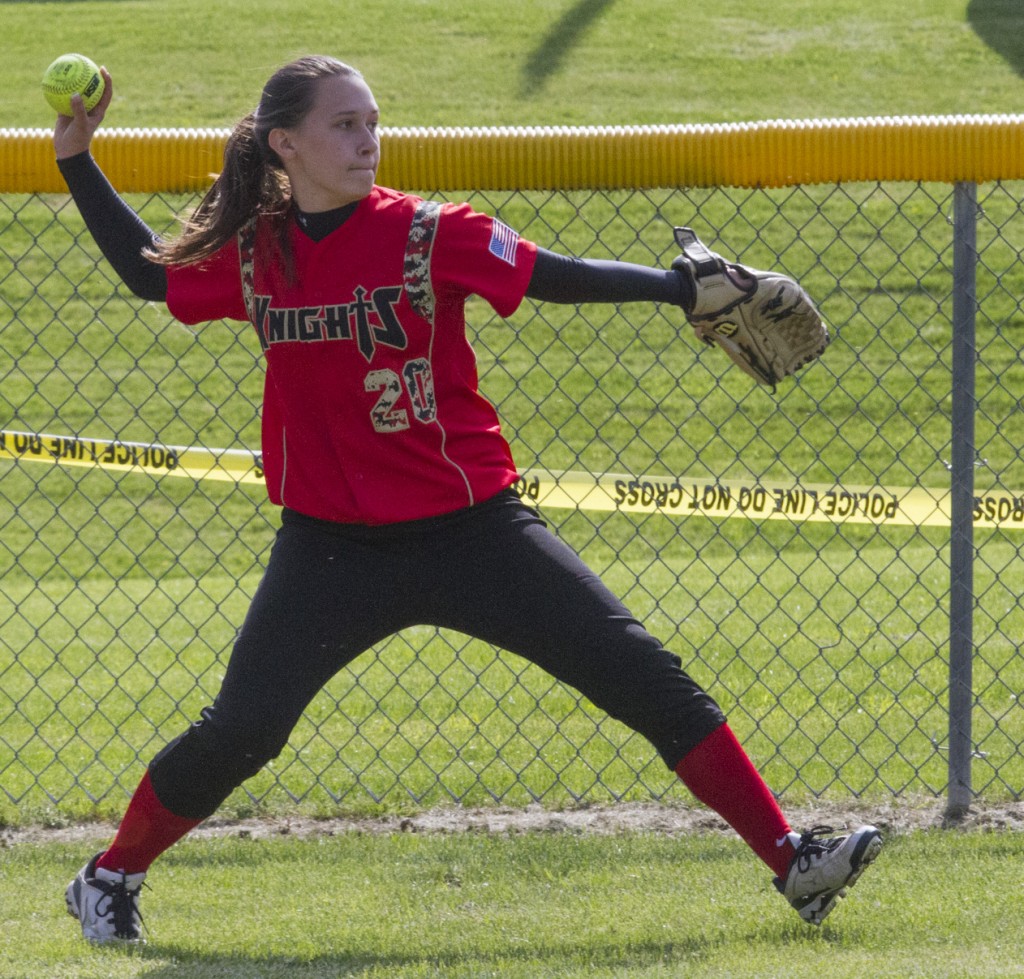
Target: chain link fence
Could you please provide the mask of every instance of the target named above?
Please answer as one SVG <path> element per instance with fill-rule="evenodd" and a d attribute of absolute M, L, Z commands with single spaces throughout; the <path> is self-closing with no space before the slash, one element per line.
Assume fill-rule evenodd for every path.
<path fill-rule="evenodd" d="M 786 799 L 935 796 L 953 792 L 949 752 L 967 743 L 967 768 L 952 779 L 989 799 L 1019 798 L 1024 784 L 1023 550 L 1024 546 L 1024 357 L 1022 184 L 997 180 L 970 188 L 969 274 L 955 270 L 957 193 L 952 183 L 871 181 L 764 189 L 475 191 L 457 195 L 554 251 L 665 266 L 673 259 L 672 224 L 690 224 L 711 247 L 751 265 L 788 271 L 817 299 L 834 337 L 825 357 L 772 394 L 694 341 L 678 310 L 644 305 L 565 307 L 527 303 L 507 322 L 473 299 L 468 312 L 484 392 L 497 404 L 524 478 L 521 491 L 722 704 L 771 786 Z M 258 343 L 244 324 L 216 323 L 193 330 L 128 294 L 101 258 L 66 196 L 5 194 L 0 205 L 0 818 L 119 810 L 151 756 L 214 696 L 278 521 L 260 486 L 257 450 L 262 369 Z M 321 812 L 457 803 L 548 804 L 672 796 L 683 791 L 646 743 L 525 662 L 458 634 L 424 628 L 404 631 L 336 676 L 309 709 L 285 753 L 231 799 L 236 811 L 290 800 Z M 955 282 L 968 292 L 971 441 L 957 447 Z M 950 722 L 951 659 L 965 639 L 950 598 L 967 584 L 967 721 Z M 167 231 L 196 198 L 157 192 L 129 197 L 151 227 Z M 955 500 L 966 458 L 970 514 L 958 533 Z"/>

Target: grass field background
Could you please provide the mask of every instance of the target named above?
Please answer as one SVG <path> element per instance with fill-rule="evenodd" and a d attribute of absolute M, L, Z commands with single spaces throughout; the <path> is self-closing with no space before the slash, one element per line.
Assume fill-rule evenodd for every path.
<path fill-rule="evenodd" d="M 85 948 L 60 913 L 60 887 L 88 854 L 79 847 L 16 847 L 0 852 L 0 898 L 4 977 L 169 976 L 816 975 L 1021 975 L 1018 953 L 1005 940 L 1024 926 L 1019 836 L 922 833 L 899 839 L 826 930 L 802 929 L 740 844 L 720 839 L 342 838 L 311 843 L 185 843 L 166 857 L 146 908 L 157 930 L 147 952 L 127 958 Z M 1011 0 L 684 5 L 625 2 L 250 4 L 105 0 L 2 3 L 6 88 L 0 127 L 50 126 L 38 79 L 56 54 L 79 49 L 114 72 L 113 126 L 227 126 L 251 107 L 272 68 L 310 49 L 336 54 L 363 69 L 391 126 L 648 124 L 873 115 L 1017 112 L 1024 101 L 1024 15 Z M 948 270 L 948 187 L 847 188 L 759 194 L 732 191 L 626 195 L 609 203 L 511 195 L 478 199 L 545 246 L 653 263 L 670 259 L 665 222 L 692 217 L 752 264 L 781 262 L 821 298 L 838 335 L 824 367 L 774 400 L 704 365 L 668 318 L 554 311 L 507 326 L 480 318 L 480 367 L 511 428 L 519 463 L 572 464 L 579 450 L 592 470 L 706 467 L 709 473 L 779 475 L 776 446 L 796 436 L 814 451 L 802 478 L 875 477 L 942 486 L 948 423 L 948 326 L 938 302 Z M 247 604 L 277 517 L 256 492 L 2 463 L 3 545 L 3 695 L 4 790 L 0 819 L 9 824 L 116 815 L 147 758 L 215 692 L 221 660 Z M 599 528 L 577 514 L 560 527 L 598 571 L 713 687 L 773 785 L 794 799 L 943 791 L 946 534 L 740 526 L 692 520 L 682 526 L 617 515 Z M 604 727 L 567 692 L 474 644 L 434 644 L 421 656 L 400 638 L 327 693 L 296 733 L 295 779 L 323 770 L 327 789 L 308 803 L 315 812 L 434 805 L 448 798 L 430 771 L 460 753 L 448 775 L 470 803 L 488 803 L 487 783 L 522 804 L 518 776 L 554 786 L 544 803 L 615 797 L 629 776 L 614 764 L 617 752 L 644 773 L 627 798 L 677 791 L 646 745 Z M 0 285 L 1 427 L 86 431 L 175 444 L 256 445 L 259 377 L 248 336 L 219 324 L 193 335 L 91 271 L 96 256 L 73 209 L 59 198 L 5 199 L 0 207 L 0 259 L 18 270 Z M 984 650 L 975 679 L 986 700 L 976 731 L 1005 774 L 995 781 L 979 759 L 979 779 L 994 799 L 1019 799 L 1023 621 L 1020 535 L 991 535 L 977 572 Z M 1005 434 L 1019 407 L 1020 188 L 1007 185 L 985 199 L 991 265 L 982 270 L 985 409 L 978 438 L 1007 487 L 1024 485 L 1019 441 Z M 554 721 L 489 706 L 515 683 Z M 134 200 L 155 227 L 169 227 L 183 199 Z M 450 710 L 436 677 L 467 696 L 432 743 L 427 718 Z M 589 442 L 613 404 L 625 422 L 606 445 Z M 262 775 L 251 787 L 273 809 L 291 802 Z M 41 769 L 64 794 L 58 804 L 28 787 Z M 800 231 L 769 217 L 781 201 Z M 543 348 L 547 372 L 523 373 Z M 786 652 L 759 654 L 758 633 Z M 603 770 L 579 764 L 582 742 Z M 645 370 L 640 386 L 620 364 Z"/>
<path fill-rule="evenodd" d="M 445 125 L 653 124 L 847 116 L 1020 111 L 1023 52 L 1015 0 L 911 0 L 898 4 L 851 0 L 813 6 L 793 0 L 729 1 L 711 6 L 610 0 L 525 0 L 521 3 L 354 0 L 343 5 L 310 5 L 297 0 L 223 0 L 215 4 L 139 0 L 26 2 L 3 2 L 5 67 L 3 127 L 48 126 L 51 118 L 37 88 L 44 69 L 60 52 L 79 50 L 112 69 L 117 93 L 111 124 L 130 126 L 224 126 L 252 108 L 265 79 L 278 64 L 314 50 L 332 53 L 363 69 L 381 105 L 386 125 Z"/>
<path fill-rule="evenodd" d="M 353 976 L 380 979 L 479 979 L 485 977 L 572 979 L 690 976 L 815 978 L 823 972 L 836 977 L 977 977 L 1021 975 L 1014 938 L 1024 919 L 1016 867 L 1020 854 L 1015 834 L 948 834 L 932 831 L 894 838 L 878 864 L 820 930 L 807 927 L 786 907 L 741 843 L 720 837 L 525 835 L 390 836 L 354 835 L 314 840 L 220 840 L 184 842 L 166 855 L 143 898 L 151 923 L 151 943 L 136 952 L 90 948 L 76 935 L 73 921 L 55 922 L 56 883 L 78 870 L 81 849 L 65 846 L 19 847 L 5 853 L 0 897 L 18 896 L 4 907 L 4 923 L 19 940 L 0 946 L 0 972 L 11 979 L 178 979 L 330 979 Z M 994 889 L 1004 895 L 997 916 L 984 896 Z"/>

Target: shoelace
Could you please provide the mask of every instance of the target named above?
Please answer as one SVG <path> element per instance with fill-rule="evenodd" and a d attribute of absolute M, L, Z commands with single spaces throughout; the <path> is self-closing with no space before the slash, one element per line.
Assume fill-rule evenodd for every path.
<path fill-rule="evenodd" d="M 808 870 L 812 859 L 834 850 L 841 842 L 840 838 L 824 840 L 820 838 L 835 833 L 833 827 L 825 825 L 817 825 L 802 834 L 798 843 L 795 856 L 798 862 L 798 867 L 801 872 Z"/>
<path fill-rule="evenodd" d="M 95 881 L 104 891 L 104 896 L 108 902 L 105 908 L 101 907 L 102 898 L 96 903 L 96 912 L 98 916 L 113 918 L 116 938 L 129 939 L 138 937 L 135 921 L 136 916 L 140 925 L 144 922 L 137 904 L 140 887 L 129 891 L 123 879 L 117 882 Z"/>

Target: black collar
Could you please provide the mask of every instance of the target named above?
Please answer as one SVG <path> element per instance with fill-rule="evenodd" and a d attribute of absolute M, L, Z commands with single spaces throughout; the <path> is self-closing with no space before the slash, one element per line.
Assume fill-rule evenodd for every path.
<path fill-rule="evenodd" d="M 354 212 L 359 202 L 357 201 L 341 207 L 321 212 L 304 212 L 295 206 L 294 210 L 296 221 L 301 230 L 314 241 L 322 240 L 343 224 Z"/>

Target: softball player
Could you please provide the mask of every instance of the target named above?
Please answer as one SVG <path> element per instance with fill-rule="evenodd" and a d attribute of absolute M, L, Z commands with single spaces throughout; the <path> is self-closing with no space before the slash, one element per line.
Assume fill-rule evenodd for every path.
<path fill-rule="evenodd" d="M 686 272 L 563 257 L 537 247 L 495 219 L 462 205 L 438 204 L 377 186 L 379 108 L 360 73 L 331 58 L 315 56 L 291 62 L 267 81 L 258 108 L 235 127 L 226 148 L 223 171 L 177 239 L 160 241 L 112 189 L 88 151 L 114 90 L 108 73 L 104 99 L 88 114 L 76 95 L 72 117 L 58 116 L 54 139 L 59 166 L 92 234 L 117 273 L 141 299 L 165 302 L 177 319 L 190 324 L 225 318 L 252 323 L 266 359 L 262 447 L 269 497 L 284 510 L 267 568 L 234 645 L 222 687 L 200 718 L 152 759 L 109 848 L 91 858 L 66 889 L 66 905 L 90 941 L 140 941 L 139 888 L 153 860 L 218 808 L 231 792 L 281 751 L 302 712 L 328 679 L 361 653 L 402 628 L 422 623 L 457 630 L 526 657 L 647 738 L 695 796 L 723 817 L 774 873 L 776 886 L 807 921 L 819 924 L 882 847 L 880 833 L 871 825 L 832 839 L 824 826 L 796 835 L 709 695 L 515 492 L 517 473 L 493 407 L 480 393 L 463 313 L 467 296 L 478 295 L 506 317 L 526 298 L 566 303 L 648 301 L 693 309 L 697 285 Z"/>

